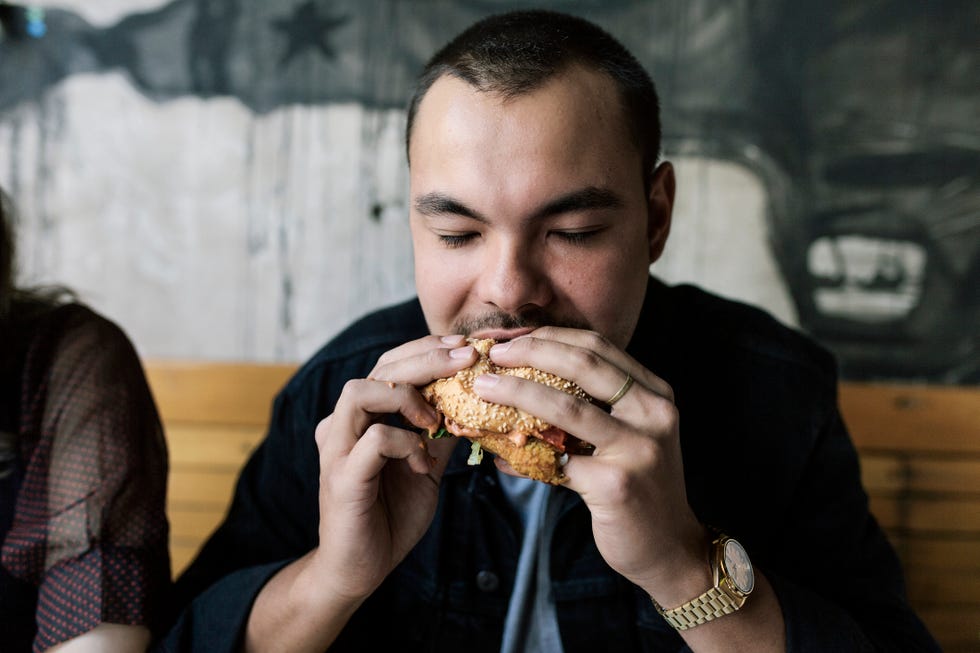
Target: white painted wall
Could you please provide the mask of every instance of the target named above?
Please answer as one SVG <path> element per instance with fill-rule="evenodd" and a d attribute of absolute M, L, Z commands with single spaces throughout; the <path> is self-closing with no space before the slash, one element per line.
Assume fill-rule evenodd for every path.
<path fill-rule="evenodd" d="M 21 279 L 24 283 L 64 283 L 77 290 L 84 300 L 121 323 L 146 356 L 254 360 L 301 360 L 355 317 L 376 307 L 413 295 L 411 254 L 406 215 L 407 174 L 402 147 L 403 113 L 366 111 L 357 106 L 294 107 L 257 117 L 236 100 L 184 98 L 161 104 L 146 99 L 119 74 L 74 76 L 52 91 L 41 106 L 24 105 L 0 118 L 0 184 L 13 193 L 20 208 L 19 240 Z M 764 195 L 752 173 L 731 163 L 678 158 L 679 193 L 670 245 L 653 271 L 669 281 L 689 281 L 765 307 L 791 323 L 795 316 L 765 241 Z M 368 218 L 376 204 L 382 209 L 378 220 Z"/>
<path fill-rule="evenodd" d="M 236 100 L 188 97 L 161 103 L 145 98 L 120 74 L 76 75 L 56 86 L 39 104 L 26 104 L 0 115 L 0 181 L 20 207 L 19 242 L 22 283 L 64 283 L 77 290 L 83 300 L 124 326 L 144 356 L 266 361 L 301 361 L 356 316 L 414 294 L 410 242 L 407 226 L 407 174 L 402 145 L 404 117 L 402 111 L 368 111 L 356 105 L 297 106 L 258 116 Z M 748 169 L 726 162 L 681 157 L 675 160 L 680 185 L 670 243 L 654 272 L 670 282 L 686 281 L 765 307 L 787 322 L 795 323 L 795 313 L 766 242 L 765 199 L 761 184 Z M 151 9 L 160 2 L 108 0 L 93 3 L 73 0 L 50 4 L 77 11 L 95 24 L 108 24 L 136 9 Z"/>

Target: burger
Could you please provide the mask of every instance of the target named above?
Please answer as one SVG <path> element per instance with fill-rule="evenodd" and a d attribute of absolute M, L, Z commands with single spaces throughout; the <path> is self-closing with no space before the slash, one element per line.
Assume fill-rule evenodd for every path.
<path fill-rule="evenodd" d="M 421 388 L 422 396 L 435 408 L 440 417 L 441 427 L 429 437 L 455 436 L 467 438 L 472 444 L 470 464 L 479 464 L 483 451 L 489 451 L 506 461 L 515 471 L 533 479 L 557 485 L 567 480 L 562 469 L 570 454 L 591 453 L 593 446 L 521 409 L 484 401 L 473 390 L 473 381 L 482 374 L 511 375 L 547 385 L 585 401 L 593 401 L 579 386 L 558 376 L 530 367 L 499 367 L 489 359 L 489 351 L 496 341 L 492 339 L 468 339 L 479 355 L 474 364 L 450 377 L 437 380 Z"/>

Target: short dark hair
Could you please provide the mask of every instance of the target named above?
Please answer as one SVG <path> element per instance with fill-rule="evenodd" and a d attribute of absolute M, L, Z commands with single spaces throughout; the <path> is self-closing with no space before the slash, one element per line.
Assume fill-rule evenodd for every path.
<path fill-rule="evenodd" d="M 488 17 L 472 25 L 435 54 L 423 69 L 408 107 L 406 133 L 406 153 L 410 145 L 413 126 L 420 103 L 432 84 L 443 75 L 452 75 L 483 91 L 494 92 L 508 98 L 531 92 L 575 63 L 608 74 L 617 85 L 630 131 L 642 156 L 644 183 L 648 181 L 660 155 L 661 132 L 658 97 L 652 80 L 633 55 L 617 40 L 601 28 L 582 18 L 546 10 L 532 10 L 507 13 Z"/>

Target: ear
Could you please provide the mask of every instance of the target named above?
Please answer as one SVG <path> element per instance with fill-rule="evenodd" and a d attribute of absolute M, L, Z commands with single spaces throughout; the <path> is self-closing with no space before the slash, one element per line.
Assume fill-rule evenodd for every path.
<path fill-rule="evenodd" d="M 668 162 L 663 162 L 653 172 L 647 200 L 648 204 L 648 239 L 651 264 L 657 261 L 662 253 L 670 231 L 672 212 L 675 194 L 675 180 L 673 166 Z"/>

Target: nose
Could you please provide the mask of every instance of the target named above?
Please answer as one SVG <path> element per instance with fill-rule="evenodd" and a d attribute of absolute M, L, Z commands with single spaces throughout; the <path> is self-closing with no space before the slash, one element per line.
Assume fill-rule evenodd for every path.
<path fill-rule="evenodd" d="M 529 308 L 546 306 L 552 300 L 552 290 L 541 257 L 536 257 L 533 252 L 514 243 L 503 243 L 495 248 L 488 248 L 480 269 L 481 285 L 481 298 L 484 303 L 492 305 L 506 313 L 516 314 Z"/>

